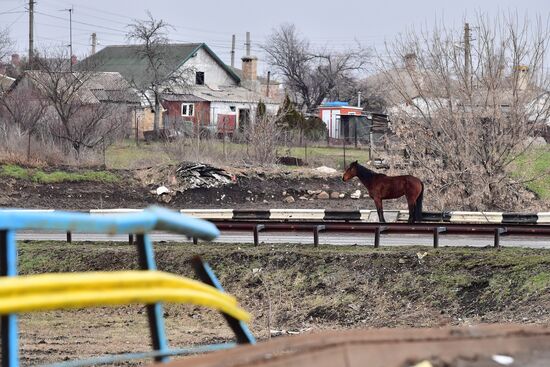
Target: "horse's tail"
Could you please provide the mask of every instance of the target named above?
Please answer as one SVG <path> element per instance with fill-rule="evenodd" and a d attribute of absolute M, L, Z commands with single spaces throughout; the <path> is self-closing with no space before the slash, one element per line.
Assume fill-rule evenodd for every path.
<path fill-rule="evenodd" d="M 422 182 L 421 183 L 421 191 L 417 199 L 416 199 L 414 211 L 414 217 L 415 221 L 422 221 L 422 206 L 423 200 L 424 186 Z"/>

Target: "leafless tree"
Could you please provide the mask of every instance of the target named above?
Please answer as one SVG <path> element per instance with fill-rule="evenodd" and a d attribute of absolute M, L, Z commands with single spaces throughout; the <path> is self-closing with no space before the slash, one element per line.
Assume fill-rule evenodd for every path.
<path fill-rule="evenodd" d="M 9 29 L 5 28 L 7 29 L 0 29 L 0 61 L 4 60 L 7 57 L 11 51 L 13 44 L 13 43 L 9 35 Z"/>
<path fill-rule="evenodd" d="M 475 209 L 516 209 L 522 199 L 522 186 L 508 175 L 508 168 L 529 146 L 536 129 L 550 120 L 549 75 L 544 63 L 550 33 L 547 25 L 542 22 L 529 23 L 527 19 L 521 22 L 513 17 L 503 17 L 492 21 L 481 15 L 475 19 L 476 34 L 469 47 L 462 32 L 450 29 L 443 25 L 436 27 L 433 32 L 410 32 L 386 47 L 388 57 L 379 57 L 379 64 L 382 74 L 378 81 L 385 90 L 394 131 L 415 161 L 421 165 L 434 199 L 444 197 L 440 205 Z"/>
<path fill-rule="evenodd" d="M 154 131 L 158 131 L 160 125 L 161 107 L 161 95 L 165 89 L 169 89 L 174 86 L 181 87 L 186 85 L 190 70 L 184 68 L 179 70 L 171 70 L 167 64 L 167 55 L 168 41 L 167 32 L 174 27 L 162 20 L 157 20 L 148 11 L 148 19 L 144 20 L 135 20 L 129 26 L 129 30 L 126 36 L 128 40 L 138 42 L 141 46 L 137 51 L 140 58 L 146 61 L 147 66 L 145 75 L 136 76 L 133 85 L 142 95 L 147 100 L 150 107 L 154 112 L 154 121 L 153 125 Z"/>
<path fill-rule="evenodd" d="M 128 121 L 126 105 L 100 101 L 93 92 L 97 85 L 95 80 L 99 75 L 94 69 L 92 65 L 87 65 L 77 72 L 67 71 L 68 59 L 64 52 L 60 52 L 51 57 L 36 58 L 35 63 L 38 70 L 27 71 L 24 78 L 18 83 L 33 87 L 39 96 L 48 106 L 48 128 L 54 138 L 61 142 L 69 144 L 76 152 L 77 158 L 84 148 L 92 149 L 105 142 L 107 137 L 118 134 L 123 129 L 123 125 Z"/>
<path fill-rule="evenodd" d="M 281 75 L 293 98 L 304 112 L 311 112 L 328 97 L 337 98 L 342 88 L 353 78 L 355 73 L 362 71 L 366 67 L 368 60 L 368 52 L 361 47 L 343 52 L 338 52 L 326 50 L 315 50 L 305 38 L 300 35 L 293 24 L 283 24 L 269 36 L 263 48 L 267 55 L 267 61 Z"/>
<path fill-rule="evenodd" d="M 257 113 L 254 122 L 250 125 L 246 131 L 246 137 L 250 147 L 248 151 L 248 158 L 253 162 L 260 165 L 266 165 L 275 163 L 277 158 L 277 149 L 282 131 L 281 124 L 284 114 L 271 114 L 266 112 L 264 113 Z"/>
<path fill-rule="evenodd" d="M 4 118 L 6 122 L 12 126 L 17 126 L 21 131 L 27 135 L 27 161 L 30 161 L 32 137 L 40 131 L 44 126 L 44 114 L 47 106 L 43 99 L 39 98 L 30 88 L 20 88 L 6 93 L 0 97 L 0 115 Z"/>

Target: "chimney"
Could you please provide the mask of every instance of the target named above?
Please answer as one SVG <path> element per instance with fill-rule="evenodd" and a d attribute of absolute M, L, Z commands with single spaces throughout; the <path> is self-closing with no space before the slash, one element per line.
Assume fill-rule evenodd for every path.
<path fill-rule="evenodd" d="M 528 89 L 530 83 L 529 72 L 529 67 L 525 65 L 520 65 L 515 68 L 515 72 L 517 73 L 517 88 L 520 90 L 524 90 Z"/>
<path fill-rule="evenodd" d="M 243 56 L 241 60 L 242 60 L 242 76 L 241 85 L 246 88 L 250 90 L 258 92 L 260 89 L 260 83 L 257 78 L 257 65 L 258 59 L 253 56 Z"/>
<path fill-rule="evenodd" d="M 20 58 L 19 54 L 12 54 L 11 57 L 11 64 L 16 67 L 19 67 L 20 65 Z"/>
<path fill-rule="evenodd" d="M 242 60 L 242 76 L 244 81 L 253 81 L 257 80 L 257 58 L 253 56 L 243 56 L 241 60 Z"/>
<path fill-rule="evenodd" d="M 414 53 L 409 53 L 404 56 L 404 61 L 405 67 L 406 69 L 414 71 L 416 69 L 417 59 L 416 54 Z"/>
<path fill-rule="evenodd" d="M 78 60 L 77 61 L 77 57 L 76 55 L 72 55 L 71 58 L 71 65 L 75 65 L 76 64 Z"/>

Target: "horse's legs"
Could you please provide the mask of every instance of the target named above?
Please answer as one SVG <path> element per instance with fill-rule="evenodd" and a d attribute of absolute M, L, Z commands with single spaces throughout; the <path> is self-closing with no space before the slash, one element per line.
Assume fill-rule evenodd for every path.
<path fill-rule="evenodd" d="M 408 205 L 409 213 L 408 223 L 410 224 L 415 222 L 415 215 L 414 217 L 416 202 L 407 197 L 407 201 Z"/>
<path fill-rule="evenodd" d="M 409 211 L 409 215 L 408 222 L 410 224 L 414 223 L 414 216 L 415 206 L 414 204 L 412 205 L 409 204 L 408 207 Z"/>
<path fill-rule="evenodd" d="M 383 210 L 382 199 L 374 198 L 375 206 L 376 206 L 379 219 L 379 222 L 385 223 L 384 215 L 383 214 Z"/>

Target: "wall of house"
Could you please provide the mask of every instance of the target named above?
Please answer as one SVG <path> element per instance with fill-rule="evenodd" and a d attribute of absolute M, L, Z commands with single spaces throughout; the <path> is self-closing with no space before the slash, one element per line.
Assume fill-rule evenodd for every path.
<path fill-rule="evenodd" d="M 213 89 L 217 89 L 221 86 L 234 86 L 238 84 L 230 77 L 230 75 L 202 48 L 198 51 L 196 56 L 192 57 L 182 66 L 180 71 L 187 74 L 187 70 L 191 69 L 195 71 L 201 71 L 205 73 L 205 84 Z M 195 83 L 195 72 L 189 74 L 187 82 L 193 86 Z"/>
<path fill-rule="evenodd" d="M 189 104 L 192 102 L 170 101 L 164 101 L 163 104 L 165 111 L 164 116 L 170 118 L 191 121 L 195 124 L 198 120 L 202 125 L 209 125 L 211 120 L 210 109 L 210 102 L 193 102 L 194 108 L 193 116 L 181 116 L 181 107 L 182 103 Z"/>
<path fill-rule="evenodd" d="M 215 125 L 217 122 L 217 118 L 218 114 L 229 115 L 235 115 L 237 123 L 238 125 L 239 117 L 239 110 L 246 109 L 250 109 L 250 118 L 251 122 L 254 120 L 256 112 L 257 107 L 257 103 L 243 103 L 221 102 L 211 102 L 210 107 L 210 118 L 211 124 Z M 277 113 L 279 106 L 275 104 L 266 104 L 266 111 L 271 114 Z M 235 107 L 233 111 L 231 107 Z"/>

